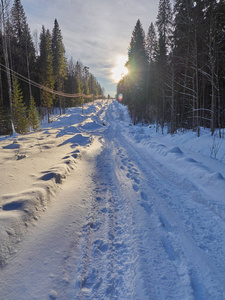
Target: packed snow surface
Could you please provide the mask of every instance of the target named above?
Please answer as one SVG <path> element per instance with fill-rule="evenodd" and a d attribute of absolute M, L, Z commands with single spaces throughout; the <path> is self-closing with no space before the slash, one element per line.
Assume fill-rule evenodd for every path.
<path fill-rule="evenodd" d="M 115 101 L 98 100 L 84 106 L 83 113 L 81 108 L 69 108 L 66 114 L 61 116 L 53 116 L 50 124 L 43 124 L 40 132 L 10 137 L 0 137 L 0 280 L 0 300 L 63 299 L 96 299 L 100 300 L 115 299 L 135 299 L 139 300 L 152 299 L 225 299 L 225 146 L 224 137 L 220 139 L 216 134 L 211 138 L 209 131 L 201 128 L 201 138 L 193 132 L 179 132 L 172 136 L 168 134 L 161 135 L 154 126 L 132 125 L 126 107 Z"/>

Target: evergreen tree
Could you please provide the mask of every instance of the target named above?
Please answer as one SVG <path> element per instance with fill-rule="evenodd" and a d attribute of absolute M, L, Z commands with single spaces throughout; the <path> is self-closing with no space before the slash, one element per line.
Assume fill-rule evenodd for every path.
<path fill-rule="evenodd" d="M 158 43 L 159 47 L 157 57 L 157 73 L 156 77 L 157 83 L 157 109 L 156 107 L 157 115 L 157 124 L 159 123 L 161 124 L 162 132 L 163 133 L 165 118 L 166 98 L 166 92 L 167 70 L 167 56 L 169 49 L 171 32 L 172 20 L 172 12 L 171 7 L 170 0 L 160 0 L 159 5 L 157 19 L 156 24 L 158 28 L 159 37 L 159 41 Z"/>
<path fill-rule="evenodd" d="M 130 97 L 130 109 L 133 118 L 134 124 L 139 120 L 143 119 L 144 115 L 144 108 L 146 105 L 147 78 L 147 57 L 145 45 L 145 34 L 141 23 L 139 19 L 138 19 L 131 37 L 130 47 L 128 53 L 128 61 L 126 65 L 128 72 L 127 76 L 129 80 L 129 88 L 128 86 Z"/>
<path fill-rule="evenodd" d="M 78 61 L 77 62 L 75 68 L 75 77 L 76 89 L 76 93 L 81 94 L 85 93 L 84 92 L 84 88 L 82 78 L 82 63 Z M 83 110 L 84 97 L 83 96 L 79 96 L 78 100 L 80 105 L 82 105 L 82 112 Z"/>
<path fill-rule="evenodd" d="M 42 30 L 40 37 L 40 54 L 39 61 L 40 79 L 40 83 L 44 86 L 50 89 L 54 89 L 55 79 L 53 72 L 53 59 L 51 43 L 51 36 L 49 30 L 45 30 L 45 28 L 43 25 Z M 41 94 L 41 98 L 42 104 L 47 110 L 48 116 L 48 122 L 50 122 L 50 114 L 51 108 L 53 104 L 54 95 L 51 93 L 45 90 L 43 90 Z"/>
<path fill-rule="evenodd" d="M 165 48 L 167 49 L 167 46 L 168 48 L 170 42 L 169 38 L 172 33 L 172 12 L 170 0 L 160 0 L 159 3 L 157 19 L 156 24 L 158 29 L 159 35 L 160 36 Z"/>
<path fill-rule="evenodd" d="M 31 130 L 36 131 L 38 130 L 40 126 L 39 125 L 39 116 L 36 108 L 36 104 L 34 99 L 35 98 L 31 97 L 30 102 L 28 113 L 28 117 L 29 125 L 31 129 Z"/>
<path fill-rule="evenodd" d="M 215 128 L 219 128 L 219 135 L 222 136 L 221 130 L 225 125 L 225 43 L 224 35 L 225 21 L 224 15 L 225 7 L 225 0 L 207 0 L 203 1 L 185 0 L 175 0 L 174 11 L 174 19 L 172 24 L 171 4 L 169 0 L 159 0 L 159 10 L 156 24 L 158 28 L 158 40 L 155 44 L 155 36 L 153 23 L 150 25 L 146 41 L 146 50 L 148 58 L 148 70 L 147 103 L 142 103 L 137 101 L 138 97 L 135 93 L 137 90 L 135 84 L 141 71 L 141 66 L 136 62 L 134 36 L 132 36 L 131 45 L 129 52 L 129 59 L 127 66 L 129 70 L 129 74 L 122 79 L 117 86 L 117 94 L 123 94 L 122 100 L 124 104 L 127 104 L 131 115 L 134 119 L 134 122 L 142 116 L 144 110 L 147 118 L 151 121 L 155 119 L 157 123 L 161 125 L 163 134 L 164 123 L 168 123 L 170 132 L 173 134 L 177 128 L 192 128 L 200 135 L 200 126 L 205 126 L 211 129 L 213 135 Z M 156 43 L 157 47 L 153 47 Z M 143 105 L 136 105 L 140 103 Z"/>
<path fill-rule="evenodd" d="M 89 74 L 90 76 L 89 72 L 89 69 L 86 65 L 83 69 L 83 79 L 84 93 L 85 95 L 89 95 L 90 93 L 88 81 L 89 79 Z"/>
<path fill-rule="evenodd" d="M 96 84 L 95 78 L 92 73 L 91 75 L 90 73 L 88 81 L 89 90 L 91 94 L 95 95 L 96 91 L 96 86 L 95 82 Z"/>
<path fill-rule="evenodd" d="M 16 77 L 14 77 L 13 80 L 13 91 L 12 95 L 13 115 L 13 121 L 16 132 L 22 134 L 27 133 L 29 124 L 28 121 L 28 119 L 26 115 L 26 109 L 25 105 L 23 101 L 23 97 L 21 87 L 20 89 L 19 83 Z"/>
<path fill-rule="evenodd" d="M 34 45 L 32 39 L 24 10 L 20 0 L 15 0 L 11 12 L 11 18 L 10 22 L 8 26 L 10 26 L 9 30 L 11 37 L 11 65 L 15 71 L 26 77 L 30 78 L 28 79 L 34 78 L 35 74 L 35 61 L 36 59 L 35 54 L 35 50 Z M 31 87 L 24 83 L 22 83 L 21 87 L 23 91 L 24 96 L 28 105 L 28 100 L 31 96 Z"/>
<path fill-rule="evenodd" d="M 146 51 L 148 59 L 148 64 L 147 85 L 147 101 L 146 114 L 146 118 L 148 118 L 150 122 L 153 122 L 155 113 L 155 109 L 156 105 L 155 101 L 156 97 L 156 88 L 155 90 L 156 82 L 156 66 L 155 68 L 156 63 L 156 59 L 158 51 L 158 43 L 155 28 L 153 23 L 151 23 L 149 27 L 147 36 L 146 41 Z"/>
<path fill-rule="evenodd" d="M 76 88 L 75 83 L 75 66 L 74 62 L 73 57 L 71 57 L 68 62 L 67 67 L 67 71 L 66 82 L 65 84 L 67 93 L 71 94 L 75 94 L 76 93 L 75 88 Z M 76 104 L 76 99 L 74 98 L 68 98 L 67 101 L 67 105 L 70 106 L 75 106 Z"/>
<path fill-rule="evenodd" d="M 151 22 L 150 26 L 149 27 L 147 36 L 146 41 L 146 51 L 149 63 L 155 61 L 157 52 L 157 38 L 155 28 L 153 23 Z"/>
<path fill-rule="evenodd" d="M 8 20 L 7 18 L 8 12 L 7 10 L 8 4 L 5 0 L 1 0 L 1 19 L 0 17 L 1 25 L 1 30 L 2 54 L 3 65 L 4 63 L 6 67 L 7 84 L 8 92 L 7 94 L 9 102 L 8 105 L 10 109 L 10 113 L 11 123 L 12 121 L 13 108 L 12 105 L 12 86 L 10 70 L 9 55 L 8 47 L 9 41 L 9 36 L 7 33 L 7 26 Z M 1 97 L 3 98 L 3 93 L 4 93 L 3 89 L 2 78 L 2 73 L 1 75 Z M 3 103 L 4 105 L 4 98 L 3 100 L 2 98 Z"/>
<path fill-rule="evenodd" d="M 91 95 L 92 94 L 96 97 L 99 95 L 103 95 L 103 90 L 101 86 L 98 82 L 96 78 L 89 72 L 89 68 L 86 66 L 83 67 L 83 65 L 81 61 L 77 61 L 75 65 L 73 58 L 70 58 L 67 68 L 67 72 L 66 89 L 68 93 L 73 94 L 79 93 L 87 95 Z M 82 105 L 82 104 L 85 100 L 89 101 L 93 100 L 93 97 L 83 98 L 85 97 L 80 97 L 78 98 L 70 99 L 69 102 L 72 106 L 79 104 Z"/>
<path fill-rule="evenodd" d="M 65 79 L 66 79 L 66 75 L 67 71 L 66 68 L 67 66 L 65 54 L 65 49 L 63 44 L 63 40 L 57 19 L 55 19 L 54 26 L 52 34 L 52 44 L 53 64 L 53 71 L 55 78 L 55 86 L 57 91 L 63 91 Z M 59 101 L 60 113 L 61 115 L 61 97 L 59 97 Z"/>
<path fill-rule="evenodd" d="M 179 113 L 179 118 L 177 121 L 178 125 L 182 127 L 191 127 L 191 119 L 188 114 L 191 110 L 191 101 L 190 96 L 192 92 L 189 85 L 191 76 L 190 71 L 191 60 L 192 38 L 192 14 L 193 0 L 176 0 L 174 7 L 174 13 L 175 17 L 174 20 L 174 30 L 173 34 L 174 48 L 174 56 L 178 59 L 179 65 L 179 69 L 177 75 L 175 79 L 177 83 L 176 88 L 178 93 L 177 100 L 177 106 Z"/>

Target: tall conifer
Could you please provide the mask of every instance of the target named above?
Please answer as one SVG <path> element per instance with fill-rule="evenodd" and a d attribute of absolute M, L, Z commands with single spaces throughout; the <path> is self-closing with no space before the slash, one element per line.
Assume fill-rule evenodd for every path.
<path fill-rule="evenodd" d="M 41 84 L 47 87 L 48 88 L 52 89 L 54 88 L 55 80 L 53 72 L 53 59 L 51 41 L 51 36 L 49 30 L 45 30 L 45 28 L 43 25 L 42 30 L 40 37 L 40 55 L 39 60 L 40 80 Z M 41 101 L 43 106 L 47 109 L 48 117 L 48 122 L 50 122 L 50 114 L 51 108 L 53 104 L 54 95 L 51 93 L 45 90 L 44 89 L 41 93 Z"/>
<path fill-rule="evenodd" d="M 145 45 L 145 34 L 141 23 L 139 19 L 138 20 L 132 34 L 130 45 L 128 53 L 128 61 L 126 65 L 129 71 L 127 76 L 129 80 L 129 87 L 130 109 L 133 118 L 134 124 L 143 118 L 144 107 L 146 106 L 147 82 L 147 57 Z"/>
<path fill-rule="evenodd" d="M 29 124 L 28 125 L 28 120 L 26 114 L 26 107 L 23 101 L 23 96 L 22 91 L 19 85 L 19 83 L 16 77 L 14 77 L 13 82 L 12 104 L 13 106 L 13 121 L 16 132 L 22 134 L 27 133 Z"/>
<path fill-rule="evenodd" d="M 29 125 L 31 129 L 31 130 L 36 131 L 38 130 L 40 126 L 39 125 L 39 117 L 36 107 L 35 101 L 33 97 L 31 97 L 28 113 L 28 117 Z"/>
<path fill-rule="evenodd" d="M 63 40 L 57 19 L 55 19 L 54 26 L 52 34 L 52 44 L 53 64 L 53 70 L 55 78 L 55 86 L 57 91 L 63 91 L 65 79 L 66 79 L 67 68 L 67 64 L 65 54 L 65 49 L 63 44 Z M 62 101 L 61 97 L 59 97 L 59 101 L 60 113 L 61 115 L 61 101 Z"/>
<path fill-rule="evenodd" d="M 156 112 L 157 110 L 157 123 L 161 123 L 162 133 L 163 133 L 164 126 L 165 120 L 166 95 L 167 68 L 167 55 L 169 50 L 170 38 L 172 33 L 171 29 L 172 23 L 172 12 L 170 0 L 160 0 L 159 3 L 157 19 L 156 23 L 158 30 L 159 36 L 157 60 L 157 66 L 156 64 L 157 72 L 157 107 Z"/>
<path fill-rule="evenodd" d="M 11 58 L 11 65 L 14 70 L 24 76 L 30 78 L 28 79 L 34 78 L 35 74 L 35 61 L 36 59 L 35 54 L 35 50 L 27 20 L 23 7 L 20 0 L 15 0 L 11 12 L 11 17 L 9 25 L 9 30 L 11 37 L 11 52 L 10 50 Z M 26 84 L 21 83 L 21 85 L 26 103 L 28 104 L 31 96 L 31 87 Z"/>

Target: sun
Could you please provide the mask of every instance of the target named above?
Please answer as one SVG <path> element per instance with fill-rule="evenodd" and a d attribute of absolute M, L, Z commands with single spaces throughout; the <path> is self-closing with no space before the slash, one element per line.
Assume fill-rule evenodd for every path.
<path fill-rule="evenodd" d="M 115 82 L 118 83 L 128 72 L 127 68 L 125 66 L 126 60 L 127 62 L 127 57 L 125 56 L 118 56 L 117 59 L 117 66 L 112 69 L 112 77 Z"/>

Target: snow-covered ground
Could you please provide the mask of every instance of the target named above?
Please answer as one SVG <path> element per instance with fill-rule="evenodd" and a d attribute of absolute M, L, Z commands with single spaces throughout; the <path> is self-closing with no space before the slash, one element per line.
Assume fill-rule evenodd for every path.
<path fill-rule="evenodd" d="M 209 131 L 202 129 L 200 139 L 193 132 L 179 133 L 173 136 L 156 133 L 154 126 L 132 126 L 126 108 L 116 101 L 98 101 L 85 105 L 83 115 L 81 108 L 68 109 L 66 115 L 54 117 L 52 124 L 43 124 L 40 132 L 14 138 L 0 136 L 0 262 L 2 267 L 0 271 L 0 300 L 57 299 L 139 299 L 225 299 L 225 141 L 216 136 L 211 137 Z"/>

